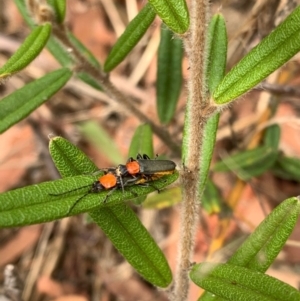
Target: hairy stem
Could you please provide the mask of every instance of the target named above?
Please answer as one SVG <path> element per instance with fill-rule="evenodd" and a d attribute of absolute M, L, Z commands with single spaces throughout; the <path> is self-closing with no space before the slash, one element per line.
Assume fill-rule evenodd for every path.
<path fill-rule="evenodd" d="M 191 25 L 188 33 L 185 38 L 185 47 L 188 55 L 190 72 L 188 83 L 188 90 L 189 94 L 187 119 L 189 123 L 187 127 L 187 152 L 183 162 L 185 167 L 182 173 L 181 179 L 183 192 L 183 199 L 181 217 L 181 238 L 179 248 L 179 254 L 173 299 L 175 301 L 182 301 L 187 300 L 189 291 L 189 279 L 188 275 L 191 263 L 193 252 L 195 231 L 197 226 L 199 213 L 198 210 L 200 202 L 198 193 L 199 173 L 199 168 L 204 127 L 207 119 L 202 112 L 208 107 L 208 96 L 205 79 L 206 50 L 205 47 L 207 25 L 209 20 L 209 16 L 208 12 L 209 4 L 207 0 L 192 0 L 190 10 Z"/>

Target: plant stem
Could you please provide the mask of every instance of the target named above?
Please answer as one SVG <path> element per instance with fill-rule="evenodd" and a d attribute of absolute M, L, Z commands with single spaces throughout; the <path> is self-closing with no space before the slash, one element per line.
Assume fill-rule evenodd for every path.
<path fill-rule="evenodd" d="M 199 168 L 201 153 L 203 135 L 207 117 L 204 116 L 203 111 L 208 107 L 208 96 L 205 78 L 206 52 L 205 44 L 206 40 L 206 31 L 209 18 L 208 10 L 209 4 L 207 0 L 191 0 L 190 15 L 191 23 L 189 33 L 184 37 L 185 46 L 188 56 L 190 71 L 188 82 L 189 99 L 187 104 L 188 108 L 186 122 L 188 121 L 187 129 L 188 133 L 186 133 L 188 137 L 186 148 L 187 148 L 187 155 L 183 162 L 185 167 L 182 173 L 181 178 L 183 193 L 183 197 L 181 217 L 181 235 L 179 249 L 179 254 L 173 299 L 175 301 L 182 301 L 187 300 L 189 291 L 189 279 L 188 275 L 191 264 L 193 252 L 195 231 L 197 226 L 199 213 L 198 210 L 200 202 L 198 193 L 199 189 Z"/>

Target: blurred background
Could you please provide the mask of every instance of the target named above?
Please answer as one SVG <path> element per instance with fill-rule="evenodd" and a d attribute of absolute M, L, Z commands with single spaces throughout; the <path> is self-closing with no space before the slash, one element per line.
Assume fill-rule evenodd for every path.
<path fill-rule="evenodd" d="M 4 281 L 4 269 L 7 264 L 14 264 L 23 283 L 23 300 L 167 300 L 166 296 L 140 278 L 115 250 L 98 227 L 88 221 L 87 216 L 83 215 L 41 225 L 0 230 L 0 282 Z M 95 163 L 99 168 L 112 166 L 126 161 L 131 140 L 135 130 L 142 122 L 121 104 L 77 79 L 72 79 L 64 88 L 24 120 L 0 135 L 0 192 L 59 178 L 48 151 L 49 136 L 63 136 L 81 148 Z M 201 211 L 203 219 L 196 237 L 194 262 L 204 261 L 207 256 L 223 262 L 253 229 L 260 223 L 268 212 L 286 198 L 300 194 L 299 177 L 282 177 L 270 170 L 257 177 L 243 182 L 235 172 L 212 172 L 212 179 L 218 190 L 218 199 L 216 207 Z M 300 159 L 300 105 L 300 57 L 298 53 L 291 61 L 275 72 L 263 83 L 221 114 L 214 163 L 229 155 L 258 145 L 263 138 L 263 129 L 272 124 L 279 124 L 281 131 L 279 151 L 286 156 Z M 102 65 L 110 50 L 129 22 L 144 5 L 146 1 L 128 0 L 69 0 L 65 24 L 82 43 L 91 51 Z M 226 20 L 229 41 L 227 71 L 231 68 L 289 14 L 300 1 L 261 0 L 257 1 L 212 1 L 212 13 L 221 12 Z M 146 34 L 130 54 L 110 75 L 111 82 L 123 93 L 136 99 L 135 105 L 155 123 L 159 124 L 156 109 L 157 50 L 160 42 L 160 21 L 157 17 Z M 156 198 L 143 208 L 136 209 L 143 223 L 149 230 L 165 253 L 170 265 L 175 270 L 179 229 L 179 211 L 180 193 L 178 187 L 172 187 L 172 196 Z M 1 0 L 0 5 L 0 67 L 15 52 L 30 32 L 13 1 Z M 268 273 L 298 288 L 300 284 L 300 221 L 289 241 Z M 59 68 L 59 64 L 46 49 L 29 66 L 0 85 L 0 98 L 4 97 L 29 82 Z M 167 127 L 176 143 L 181 144 L 186 98 L 185 82 L 188 76 L 188 66 L 185 57 L 182 64 L 183 80 L 182 89 L 175 116 Z M 180 158 L 173 153 L 165 142 L 154 136 L 154 151 L 158 154 L 164 154 L 181 166 Z M 196 300 L 201 291 L 193 285 L 190 300 Z M 224 226 L 222 221 L 231 220 Z"/>

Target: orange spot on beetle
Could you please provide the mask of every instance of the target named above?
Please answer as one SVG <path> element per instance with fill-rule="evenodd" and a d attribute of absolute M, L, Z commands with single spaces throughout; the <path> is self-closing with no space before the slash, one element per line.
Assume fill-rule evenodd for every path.
<path fill-rule="evenodd" d="M 128 162 L 126 165 L 127 170 L 130 175 L 134 175 L 140 172 L 140 167 L 138 162 L 136 161 L 131 161 L 133 162 Z"/>
<path fill-rule="evenodd" d="M 107 174 L 102 176 L 99 179 L 100 184 L 106 189 L 109 189 L 115 187 L 117 183 L 117 178 L 114 174 L 110 173 Z"/>

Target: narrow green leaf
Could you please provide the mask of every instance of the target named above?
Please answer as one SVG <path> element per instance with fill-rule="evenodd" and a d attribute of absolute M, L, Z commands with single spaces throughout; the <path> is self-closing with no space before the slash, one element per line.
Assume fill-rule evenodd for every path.
<path fill-rule="evenodd" d="M 156 15 L 150 4 L 146 4 L 136 17 L 130 22 L 126 28 L 125 32 L 122 34 L 113 47 L 106 60 L 104 66 L 104 71 L 108 72 L 115 68 L 128 54 L 134 47 L 142 37 L 146 31 L 153 21 Z"/>
<path fill-rule="evenodd" d="M 181 90 L 182 80 L 182 65 L 183 45 L 181 39 L 175 38 L 170 30 L 162 24 L 161 29 L 161 39 L 158 51 L 157 76 L 157 107 L 158 113 L 161 123 L 166 124 L 170 122 L 174 115 Z"/>
<path fill-rule="evenodd" d="M 266 155 L 261 158 L 262 159 L 257 161 L 251 166 L 247 167 L 242 170 L 238 169 L 235 172 L 237 173 L 239 178 L 244 180 L 245 181 L 246 181 L 254 177 L 257 177 L 261 175 L 271 169 L 275 163 L 278 156 L 278 151 L 274 150 L 269 150 L 268 148 Z"/>
<path fill-rule="evenodd" d="M 208 52 L 206 72 L 208 81 L 208 86 L 210 93 L 213 93 L 216 88 L 219 84 L 223 78 L 225 74 L 227 57 L 227 34 L 225 21 L 223 16 L 219 14 L 214 15 L 209 24 L 208 31 Z"/>
<path fill-rule="evenodd" d="M 300 159 L 295 157 L 289 157 L 282 155 L 280 155 L 276 163 L 277 170 L 278 169 L 280 169 L 286 176 L 285 178 L 291 179 L 296 181 L 300 181 Z"/>
<path fill-rule="evenodd" d="M 208 31 L 208 53 L 206 71 L 206 76 L 207 78 L 209 91 L 212 93 L 223 78 L 225 73 L 227 54 L 227 36 L 226 27 L 224 19 L 221 15 L 217 14 L 210 20 Z M 201 195 L 205 189 L 210 167 L 212 157 L 215 145 L 216 137 L 220 115 L 217 114 L 209 118 L 205 126 L 202 144 L 202 157 L 200 162 L 199 177 L 200 181 L 199 186 L 199 195 Z"/>
<path fill-rule="evenodd" d="M 150 125 L 146 124 L 142 125 L 140 125 L 136 130 L 132 139 L 130 146 L 129 153 L 129 157 L 134 157 L 134 158 L 139 154 L 146 154 L 151 158 L 155 157 L 154 156 L 153 148 L 152 131 Z"/>
<path fill-rule="evenodd" d="M 153 239 L 134 213 L 129 207 L 121 206 L 122 211 L 118 206 L 111 206 L 111 207 L 105 209 L 110 211 L 110 214 L 102 214 L 101 209 L 90 212 L 90 214 L 95 222 L 101 227 L 117 249 L 136 270 L 149 282 L 159 287 L 167 287 L 170 283 L 172 279 L 172 275 L 168 264 L 162 252 Z"/>
<path fill-rule="evenodd" d="M 278 148 L 280 139 L 281 131 L 280 127 L 276 124 L 274 125 L 272 125 L 266 129 L 264 137 L 264 145 L 272 147 L 275 150 L 279 149 Z"/>
<path fill-rule="evenodd" d="M 0 227 L 10 227 L 21 226 L 50 221 L 64 217 L 68 214 L 69 210 L 76 200 L 83 196 L 89 189 L 96 178 L 95 176 L 80 176 L 76 177 L 70 177 L 62 180 L 58 180 L 25 187 L 0 194 Z M 107 192 L 99 194 L 90 194 L 80 202 L 77 205 L 72 213 L 85 212 L 89 208 L 94 208 L 104 201 Z M 119 197 L 116 194 L 107 200 L 112 202 L 118 200 Z M 83 187 L 84 188 L 68 193 L 66 192 Z M 55 194 L 59 194 L 64 192 L 65 194 L 59 195 L 52 195 Z"/>
<path fill-rule="evenodd" d="M 241 60 L 223 79 L 214 92 L 213 97 L 217 104 L 225 104 L 235 99 L 252 88 L 296 54 L 300 49 L 300 6 L 298 6 L 283 23 L 282 23 L 268 36 L 264 39 Z"/>
<path fill-rule="evenodd" d="M 53 161 L 60 174 L 62 178 L 72 176 L 85 174 L 86 175 L 91 174 L 98 170 L 97 166 L 78 148 L 67 140 L 61 137 L 55 137 L 50 140 L 49 147 L 49 151 Z"/>
<path fill-rule="evenodd" d="M 20 47 L 10 58 L 0 70 L 0 80 L 9 76 L 25 68 L 28 64 L 32 62 L 42 50 L 46 44 L 49 38 L 51 31 L 51 24 L 46 23 L 35 28 L 31 33 L 25 40 Z"/>
<path fill-rule="evenodd" d="M 272 174 L 279 178 L 287 180 L 293 180 L 297 181 L 298 175 L 296 179 L 288 172 L 279 165 L 278 160 L 277 160 L 273 166 L 272 166 L 271 170 Z"/>
<path fill-rule="evenodd" d="M 199 180 L 200 180 L 199 185 L 199 195 L 203 195 L 202 194 L 206 186 L 208 176 L 212 157 L 215 145 L 216 137 L 218 126 L 220 114 L 216 114 L 208 119 L 204 129 L 204 133 L 202 141 L 203 141 L 202 150 L 202 156 L 200 161 Z"/>
<path fill-rule="evenodd" d="M 300 292 L 291 286 L 265 274 L 245 268 L 229 264 L 202 263 L 195 265 L 190 273 L 190 277 L 194 283 L 217 296 L 223 297 L 227 300 L 244 301 L 300 301 Z"/>
<path fill-rule="evenodd" d="M 280 178 L 288 180 L 300 181 L 300 174 L 299 170 L 300 166 L 300 159 L 295 157 L 289 157 L 285 156 L 282 154 L 280 154 L 277 159 L 277 160 L 271 170 L 273 174 Z"/>
<path fill-rule="evenodd" d="M 48 0 L 48 2 L 53 8 L 55 12 L 57 22 L 62 24 L 65 18 L 66 10 L 66 0 Z"/>
<path fill-rule="evenodd" d="M 6 97 L 0 101 L 0 133 L 4 132 L 7 129 L 30 114 L 34 110 L 50 98 L 54 94 L 65 85 L 72 75 L 72 73 L 68 68 L 64 68 L 52 72 L 39 79 L 34 81 L 30 83 Z"/>
<path fill-rule="evenodd" d="M 285 243 L 295 226 L 300 213 L 300 203 L 298 198 L 291 198 L 286 200 L 274 209 L 256 229 L 243 243 L 227 262 L 230 264 L 240 266 L 263 273 L 268 269 L 282 249 Z M 201 301 L 224 301 L 220 298 L 217 298 L 209 292 L 205 292 L 200 298 Z"/>
<path fill-rule="evenodd" d="M 51 35 L 47 43 L 47 48 L 50 52 L 57 60 L 63 67 L 71 67 L 73 63 L 73 59 L 63 45 L 56 39 L 52 36 Z M 20 12 L 22 16 L 25 20 L 29 27 L 33 29 L 35 26 L 35 24 L 33 20 L 30 16 L 27 10 L 26 3 L 25 5 L 25 0 L 14 0 L 14 1 Z"/>
<path fill-rule="evenodd" d="M 156 0 L 149 0 L 149 3 L 152 5 L 156 12 L 165 24 L 173 31 L 177 33 L 182 34 L 188 30 L 190 21 L 189 18 L 189 14 L 187 6 L 185 0 L 170 0 L 166 1 Z"/>
<path fill-rule="evenodd" d="M 0 227 L 11 227 L 28 225 L 38 223 L 46 222 L 62 218 L 68 215 L 74 215 L 92 210 L 100 206 L 106 207 L 120 203 L 138 196 L 146 195 L 156 190 L 156 188 L 149 186 L 145 187 L 137 185 L 126 187 L 124 193 L 120 190 L 115 191 L 106 199 L 107 194 L 111 191 L 105 191 L 97 193 L 88 193 L 93 183 L 100 176 L 76 176 L 58 180 L 25 187 L 0 194 Z M 157 188 L 162 189 L 178 178 L 178 173 L 152 182 Z"/>
<path fill-rule="evenodd" d="M 276 160 L 278 155 L 278 151 L 273 149 L 269 146 L 265 145 L 250 150 L 246 150 L 225 158 L 224 160 L 217 162 L 213 168 L 214 171 L 224 172 L 225 171 L 233 170 L 241 179 L 246 180 L 260 175 L 269 169 L 273 166 Z"/>
<path fill-rule="evenodd" d="M 245 267 L 261 272 L 265 272 L 269 267 L 283 247 L 295 226 L 300 213 L 300 203 L 299 198 L 294 197 L 284 201 L 271 212 L 234 254 L 229 260 L 228 263 Z"/>
<path fill-rule="evenodd" d="M 102 129 L 100 125 L 93 121 L 87 121 L 87 122 L 80 123 L 79 128 L 83 135 L 96 146 L 98 150 L 106 154 L 107 156 L 113 163 L 118 164 L 123 161 L 123 158 L 114 142 L 104 129 Z"/>

